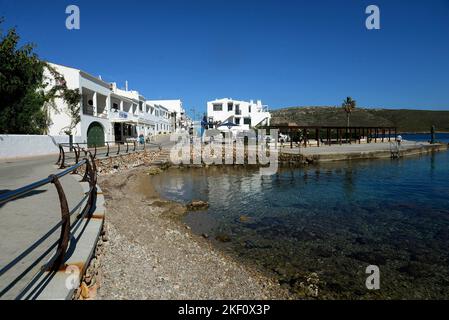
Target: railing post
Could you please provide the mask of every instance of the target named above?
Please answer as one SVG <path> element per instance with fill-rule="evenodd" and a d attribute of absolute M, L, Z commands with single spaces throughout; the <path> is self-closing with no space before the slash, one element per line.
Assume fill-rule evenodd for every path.
<path fill-rule="evenodd" d="M 134 141 L 134 147 L 133 152 L 136 152 L 136 141 Z"/>
<path fill-rule="evenodd" d="M 85 163 L 86 161 L 86 166 L 83 178 L 81 181 L 82 182 L 87 182 L 88 180 L 90 169 L 90 164 L 88 159 L 86 158 L 84 158 Z"/>
<path fill-rule="evenodd" d="M 121 146 L 120 142 L 118 143 L 116 144 L 118 144 L 118 148 L 117 155 L 121 154 L 120 153 L 120 144 Z"/>
<path fill-rule="evenodd" d="M 107 152 L 106 157 L 110 156 L 109 155 L 110 148 L 109 143 L 110 142 L 106 142 L 107 146 Z"/>
<path fill-rule="evenodd" d="M 96 185 L 97 181 L 97 172 L 95 160 L 91 153 L 90 154 L 91 165 L 89 166 L 90 170 L 89 175 L 89 180 L 90 192 L 88 201 L 89 207 L 89 215 L 88 213 L 89 218 L 93 216 L 92 215 L 94 211 L 97 197 L 97 189 Z"/>
<path fill-rule="evenodd" d="M 95 159 L 97 155 L 97 146 L 98 145 L 94 144 L 94 149 L 95 147 L 93 158 Z"/>
<path fill-rule="evenodd" d="M 78 164 L 79 160 L 80 153 L 78 152 L 76 148 L 73 148 L 73 149 L 75 153 L 75 164 Z M 78 172 L 78 170 L 76 169 L 71 173 L 73 174 L 77 174 Z"/>
<path fill-rule="evenodd" d="M 69 147 L 71 149 L 69 149 L 71 153 L 73 150 L 73 136 L 71 133 L 69 136 Z"/>
<path fill-rule="evenodd" d="M 56 161 L 55 165 L 60 165 L 60 162 L 62 157 L 62 153 L 61 148 L 62 148 L 61 144 L 57 145 L 59 146 L 59 156 L 57 162 Z"/>
<path fill-rule="evenodd" d="M 64 169 L 65 167 L 65 152 L 62 146 L 60 146 L 60 151 L 62 154 L 61 162 L 60 165 L 59 169 Z"/>
<path fill-rule="evenodd" d="M 55 259 L 50 267 L 50 271 L 57 271 L 60 269 L 64 262 L 70 236 L 70 217 L 69 208 L 65 194 L 59 179 L 56 175 L 50 175 L 51 183 L 54 184 L 58 193 L 61 211 L 61 217 L 62 221 L 60 239 L 59 237 L 58 247 L 55 255 Z"/>
<path fill-rule="evenodd" d="M 126 149 L 126 153 L 130 152 L 129 151 L 129 144 L 130 143 L 126 142 L 126 146 L 127 148 Z"/>

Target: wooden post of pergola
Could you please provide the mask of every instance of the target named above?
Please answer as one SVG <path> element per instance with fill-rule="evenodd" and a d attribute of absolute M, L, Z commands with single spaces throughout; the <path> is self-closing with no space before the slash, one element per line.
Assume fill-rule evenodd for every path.
<path fill-rule="evenodd" d="M 304 147 L 307 148 L 308 136 L 308 130 L 306 129 L 304 129 Z"/>
<path fill-rule="evenodd" d="M 293 149 L 293 130 L 291 129 L 289 129 L 290 143 L 290 148 Z"/>

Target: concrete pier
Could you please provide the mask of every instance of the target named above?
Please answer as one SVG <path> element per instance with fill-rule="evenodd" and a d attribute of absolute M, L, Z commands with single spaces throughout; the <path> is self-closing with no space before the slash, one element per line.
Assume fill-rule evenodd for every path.
<path fill-rule="evenodd" d="M 423 154 L 439 151 L 444 151 L 448 149 L 448 144 L 432 144 L 425 142 L 403 141 L 398 149 L 397 145 L 386 142 L 382 143 L 358 144 L 352 144 L 336 145 L 316 147 L 301 148 L 288 146 L 280 147 L 281 161 L 296 161 L 300 159 L 305 162 L 312 163 L 347 160 L 364 159 L 372 159 L 391 158 L 393 152 L 397 152 L 400 157 Z"/>

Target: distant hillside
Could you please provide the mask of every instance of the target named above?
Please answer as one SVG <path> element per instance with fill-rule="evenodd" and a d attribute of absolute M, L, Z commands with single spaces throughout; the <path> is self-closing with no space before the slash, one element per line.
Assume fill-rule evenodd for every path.
<path fill-rule="evenodd" d="M 437 131 L 449 132 L 449 111 L 404 110 L 372 109 L 357 108 L 351 115 L 351 126 L 396 126 L 402 132 L 429 132 L 432 125 L 436 126 Z M 298 125 L 303 125 L 342 126 L 346 126 L 346 114 L 341 108 L 335 107 L 294 107 L 271 111 L 273 125 L 277 124 L 294 123 Z"/>

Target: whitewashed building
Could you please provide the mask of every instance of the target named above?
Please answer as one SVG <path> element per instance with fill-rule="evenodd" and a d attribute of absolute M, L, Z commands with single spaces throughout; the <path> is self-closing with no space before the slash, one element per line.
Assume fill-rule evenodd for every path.
<path fill-rule="evenodd" d="M 207 117 L 209 123 L 214 123 L 216 128 L 220 130 L 245 131 L 258 126 L 270 125 L 271 114 L 270 114 L 267 106 L 263 105 L 260 100 L 247 102 L 245 101 L 234 100 L 230 98 L 225 98 L 207 102 Z M 236 125 L 233 127 L 219 126 L 222 124 L 230 124 L 228 123 Z"/>
<path fill-rule="evenodd" d="M 71 133 L 75 136 L 77 142 L 88 142 L 87 136 L 90 135 L 92 140 L 97 139 L 108 141 L 114 140 L 114 134 L 109 117 L 110 96 L 111 96 L 110 84 L 81 70 L 55 64 L 49 64 L 64 76 L 68 89 L 79 89 L 81 96 L 80 116 L 81 120 L 74 128 L 71 128 L 72 119 L 68 111 L 68 107 L 63 100 L 59 98 L 55 100 L 55 108 L 49 108 L 49 114 L 51 121 L 48 134 L 53 136 L 66 135 L 66 132 L 71 129 Z M 51 79 L 51 75 L 47 76 Z"/>
<path fill-rule="evenodd" d="M 186 112 L 183 106 L 182 100 L 176 99 L 178 100 L 151 100 L 147 101 L 147 103 L 167 109 L 171 116 L 170 119 L 171 119 L 170 124 L 173 130 L 174 131 L 178 132 L 187 130 L 191 124 L 190 120 L 187 116 Z"/>
<path fill-rule="evenodd" d="M 153 135 L 164 134 L 169 133 L 174 131 L 171 121 L 171 112 L 165 107 L 161 105 L 155 103 L 151 101 L 146 101 L 146 105 L 148 106 L 150 114 L 154 115 L 156 119 L 155 125 L 152 133 Z"/>
<path fill-rule="evenodd" d="M 141 134 L 145 137 L 172 132 L 174 128 L 172 121 L 172 112 L 163 100 L 157 102 L 147 101 L 145 97 L 135 90 L 128 90 L 128 83 L 123 90 L 118 88 L 116 83 L 108 83 L 81 70 L 56 64 L 49 64 L 65 78 L 68 89 L 79 89 L 81 95 L 80 116 L 81 120 L 75 127 L 71 129 L 71 119 L 66 103 L 61 99 L 55 99 L 55 108 L 49 108 L 49 114 L 51 121 L 48 134 L 53 136 L 66 135 L 70 128 L 77 142 L 83 142 L 92 145 L 103 145 L 106 141 L 113 142 L 121 142 L 131 139 L 137 139 Z M 175 100 L 179 102 L 182 109 L 182 100 Z M 52 77 L 47 73 L 48 78 Z"/>

